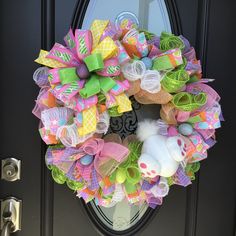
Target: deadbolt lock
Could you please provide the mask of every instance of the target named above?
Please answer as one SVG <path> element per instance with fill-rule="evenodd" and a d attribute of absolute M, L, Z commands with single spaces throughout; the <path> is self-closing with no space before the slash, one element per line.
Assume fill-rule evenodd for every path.
<path fill-rule="evenodd" d="M 21 161 L 14 158 L 7 158 L 2 160 L 1 171 L 1 179 L 3 179 L 7 181 L 15 181 L 20 179 L 21 165 Z"/>

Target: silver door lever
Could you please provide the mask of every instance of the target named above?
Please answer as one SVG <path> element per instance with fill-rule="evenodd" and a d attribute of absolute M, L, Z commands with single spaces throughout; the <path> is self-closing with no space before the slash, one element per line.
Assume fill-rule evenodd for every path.
<path fill-rule="evenodd" d="M 21 214 L 22 204 L 21 200 L 16 199 L 16 198 L 11 197 L 4 200 L 1 200 L 1 236 L 9 236 L 11 232 L 12 233 L 15 232 L 21 229 Z"/>

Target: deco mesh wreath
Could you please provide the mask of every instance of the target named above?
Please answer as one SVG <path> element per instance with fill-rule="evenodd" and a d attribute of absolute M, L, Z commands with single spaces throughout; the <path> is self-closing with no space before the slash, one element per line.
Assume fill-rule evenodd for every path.
<path fill-rule="evenodd" d="M 60 184 L 66 183 L 69 188 L 77 192 L 77 196 L 88 202 L 94 199 L 97 204 L 106 207 L 110 207 L 125 199 L 131 204 L 141 204 L 145 202 L 152 208 L 162 204 L 162 200 L 168 193 L 170 186 L 174 184 L 185 186 L 190 185 L 200 167 L 200 161 L 207 157 L 207 150 L 215 144 L 215 129 L 220 127 L 220 123 L 222 119 L 219 95 L 207 84 L 211 80 L 202 78 L 200 61 L 196 59 L 195 50 L 183 36 L 177 36 L 164 32 L 159 37 L 152 33 L 138 28 L 138 19 L 132 14 L 120 15 L 114 24 L 108 20 L 94 20 L 89 30 L 70 30 L 64 39 L 66 46 L 56 43 L 49 52 L 41 50 L 36 62 L 45 66 L 37 69 L 33 77 L 37 85 L 41 88 L 33 112 L 41 120 L 39 131 L 44 142 L 49 145 L 46 155 L 46 163 L 52 174 L 53 179 Z M 138 123 L 137 135 L 131 135 L 122 140 L 118 134 L 110 133 L 104 136 L 108 131 L 110 117 L 120 116 L 124 113 L 133 110 L 129 96 L 133 96 L 139 104 L 161 104 L 160 119 L 155 121 L 147 120 Z"/>

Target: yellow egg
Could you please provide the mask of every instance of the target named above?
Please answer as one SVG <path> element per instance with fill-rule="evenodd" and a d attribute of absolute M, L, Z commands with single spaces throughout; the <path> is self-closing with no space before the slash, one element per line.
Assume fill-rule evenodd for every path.
<path fill-rule="evenodd" d="M 116 182 L 120 184 L 124 183 L 126 179 L 126 174 L 124 169 L 118 169 L 116 172 Z"/>

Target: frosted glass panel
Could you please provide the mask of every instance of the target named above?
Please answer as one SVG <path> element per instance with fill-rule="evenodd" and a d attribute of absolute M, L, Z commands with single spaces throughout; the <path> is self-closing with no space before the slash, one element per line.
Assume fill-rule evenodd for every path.
<path fill-rule="evenodd" d="M 140 22 L 140 28 L 148 29 L 149 31 L 154 33 L 158 35 L 163 31 L 171 32 L 171 28 L 169 19 L 164 0 L 91 0 L 90 2 L 84 19 L 83 26 L 84 29 L 88 29 L 95 18 L 100 19 L 108 19 L 114 22 L 117 15 L 124 11 L 129 11 L 135 14 L 138 18 Z"/>

